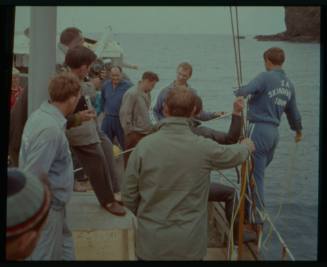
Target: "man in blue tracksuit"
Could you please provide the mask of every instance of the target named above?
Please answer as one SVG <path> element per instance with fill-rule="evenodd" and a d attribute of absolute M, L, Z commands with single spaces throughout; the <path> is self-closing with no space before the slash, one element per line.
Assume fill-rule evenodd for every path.
<path fill-rule="evenodd" d="M 115 137 L 116 137 L 121 148 L 124 149 L 124 135 L 122 127 L 120 123 L 119 115 L 119 111 L 121 106 L 123 96 L 125 93 L 132 85 L 130 81 L 122 79 L 122 70 L 119 66 L 115 66 L 110 69 L 111 80 L 106 81 L 103 85 L 101 92 L 101 96 L 100 111 L 104 113 L 104 117 L 101 128 L 103 132 L 107 135 L 109 139 L 113 142 Z"/>
<path fill-rule="evenodd" d="M 247 118 L 249 120 L 248 135 L 254 142 L 256 149 L 254 153 L 254 177 L 256 185 L 254 189 L 254 197 L 257 209 L 263 210 L 264 206 L 264 175 L 265 169 L 269 164 L 273 158 L 274 152 L 279 140 L 278 128 L 282 114 L 285 112 L 291 129 L 296 132 L 295 142 L 301 141 L 302 137 L 302 131 L 301 117 L 297 108 L 294 87 L 282 68 L 285 57 L 284 50 L 274 47 L 265 51 L 263 55 L 266 71 L 261 73 L 247 85 L 240 88 L 235 92 L 235 96 L 249 96 L 248 105 L 249 108 Z M 256 216 L 254 223 L 262 223 L 262 220 Z M 248 202 L 247 211 L 251 214 Z"/>

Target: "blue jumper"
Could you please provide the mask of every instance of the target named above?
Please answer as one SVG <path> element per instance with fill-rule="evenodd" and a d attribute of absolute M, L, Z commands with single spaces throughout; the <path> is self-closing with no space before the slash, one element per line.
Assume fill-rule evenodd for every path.
<path fill-rule="evenodd" d="M 120 123 L 119 114 L 120 109 L 123 96 L 128 89 L 132 86 L 131 82 L 127 80 L 123 80 L 114 88 L 113 88 L 111 80 L 107 80 L 103 85 L 101 92 L 101 96 L 100 111 L 104 113 L 104 118 L 102 122 L 101 128 L 103 132 L 107 135 L 109 139 L 113 142 L 115 137 L 116 137 L 121 148 L 124 149 L 124 135 L 122 127 Z"/>
<path fill-rule="evenodd" d="M 293 85 L 282 69 L 274 69 L 260 74 L 246 85 L 235 91 L 236 96 L 249 96 L 248 105 L 248 111 L 247 118 L 250 122 L 248 130 L 248 137 L 251 138 L 255 145 L 254 160 L 254 177 L 256 184 L 256 188 L 254 194 L 256 205 L 260 210 L 263 210 L 264 204 L 264 174 L 265 168 L 269 165 L 273 158 L 275 149 L 279 140 L 278 126 L 279 126 L 282 114 L 285 112 L 291 129 L 294 131 L 302 130 L 301 117 L 296 104 L 295 90 Z M 247 210 L 251 215 L 251 208 L 247 202 Z M 255 223 L 261 223 L 260 218 L 255 218 Z"/>

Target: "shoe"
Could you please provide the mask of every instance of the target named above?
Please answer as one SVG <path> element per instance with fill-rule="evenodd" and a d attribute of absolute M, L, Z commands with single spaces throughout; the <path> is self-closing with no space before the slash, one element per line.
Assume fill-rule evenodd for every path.
<path fill-rule="evenodd" d="M 114 198 L 116 202 L 123 206 L 124 206 L 124 204 L 121 198 L 121 192 L 116 192 L 118 193 L 114 193 Z"/>
<path fill-rule="evenodd" d="M 117 202 L 115 201 L 110 204 L 104 205 L 103 204 L 103 208 L 106 209 L 106 210 L 114 215 L 119 216 L 123 216 L 127 213 L 126 212 L 122 205 L 121 205 Z"/>
<path fill-rule="evenodd" d="M 76 181 L 74 182 L 74 186 L 73 190 L 76 192 L 86 192 L 87 190 L 86 186 L 82 184 L 84 183 Z"/>
<path fill-rule="evenodd" d="M 243 243 L 256 242 L 257 240 L 257 235 L 255 231 L 249 231 L 248 229 L 244 228 L 243 235 Z M 235 238 L 234 243 L 236 245 L 238 245 L 238 236 L 233 237 Z"/>

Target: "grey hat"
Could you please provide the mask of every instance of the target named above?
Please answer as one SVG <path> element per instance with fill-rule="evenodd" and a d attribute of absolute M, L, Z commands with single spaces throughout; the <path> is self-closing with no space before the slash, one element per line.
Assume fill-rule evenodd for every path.
<path fill-rule="evenodd" d="M 50 200 L 50 195 L 49 191 L 45 185 L 39 178 L 26 174 L 15 168 L 8 168 L 7 193 L 7 217 L 6 236 L 10 237 L 18 235 L 32 228 L 44 218 L 48 211 Z"/>

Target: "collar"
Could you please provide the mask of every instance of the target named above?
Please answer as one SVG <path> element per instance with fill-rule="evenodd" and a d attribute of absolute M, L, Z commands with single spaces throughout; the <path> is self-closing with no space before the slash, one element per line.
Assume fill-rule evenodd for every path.
<path fill-rule="evenodd" d="M 188 129 L 190 125 L 190 118 L 184 117 L 166 117 L 159 122 L 158 127 L 159 128 L 171 125 L 175 125 L 186 126 Z"/>
<path fill-rule="evenodd" d="M 66 54 L 69 49 L 67 46 L 61 43 L 58 43 L 58 47 L 66 56 Z"/>
<path fill-rule="evenodd" d="M 46 101 L 41 104 L 40 109 L 44 112 L 49 114 L 53 116 L 57 122 L 60 127 L 60 128 L 64 129 L 66 127 L 66 123 L 67 121 L 63 114 L 57 107 L 50 103 L 48 102 L 50 101 Z"/>

